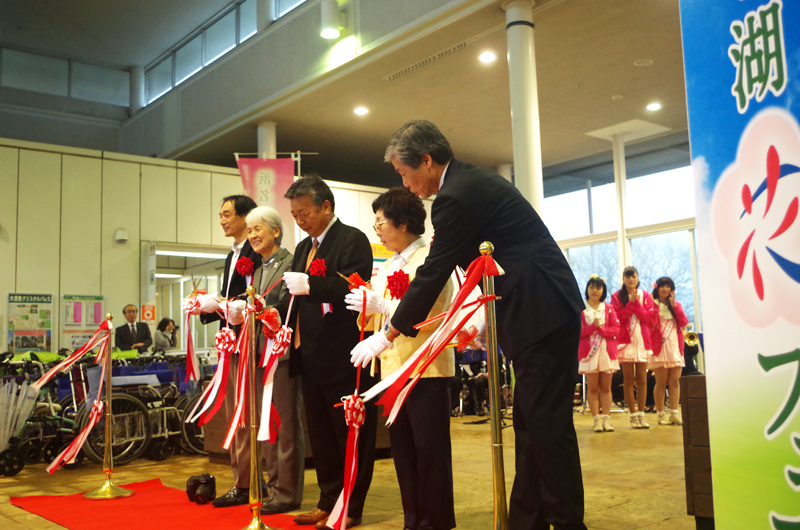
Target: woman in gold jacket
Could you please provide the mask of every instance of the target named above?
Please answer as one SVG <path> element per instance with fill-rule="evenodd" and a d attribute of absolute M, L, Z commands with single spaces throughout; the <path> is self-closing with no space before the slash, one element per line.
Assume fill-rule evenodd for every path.
<path fill-rule="evenodd" d="M 455 527 L 450 434 L 450 409 L 449 386 L 455 370 L 454 351 L 448 347 L 437 357 L 410 393 L 389 430 L 393 456 L 401 493 L 405 530 L 448 530 Z M 372 279 L 372 290 L 367 290 L 366 305 L 362 290 L 353 291 L 346 298 L 349 309 L 365 312 L 368 318 L 368 328 L 375 330 L 375 341 L 382 343 L 373 349 L 365 348 L 351 359 L 356 364 L 366 365 L 379 354 L 372 352 L 378 348 L 385 349 L 380 355 L 380 369 L 383 379 L 395 372 L 434 332 L 438 324 L 423 328 L 416 337 L 399 336 L 392 344 L 383 344 L 385 324 L 399 303 L 418 267 L 423 264 L 430 250 L 423 237 L 426 213 L 420 199 L 403 187 L 389 189 L 371 204 L 377 218 L 374 227 L 384 246 L 395 255 L 380 266 L 376 277 Z M 447 310 L 455 293 L 452 279 L 440 294 L 429 316 L 435 316 Z"/>

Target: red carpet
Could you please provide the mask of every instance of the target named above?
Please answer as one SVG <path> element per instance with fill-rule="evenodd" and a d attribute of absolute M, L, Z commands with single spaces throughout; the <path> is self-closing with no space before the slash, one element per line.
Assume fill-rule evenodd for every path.
<path fill-rule="evenodd" d="M 134 490 L 135 494 L 129 498 L 101 501 L 83 499 L 82 495 L 11 497 L 11 503 L 31 513 L 36 514 L 71 530 L 137 530 L 160 529 L 180 530 L 187 529 L 241 530 L 249 524 L 252 517 L 246 506 L 227 508 L 213 508 L 210 504 L 198 505 L 189 501 L 184 491 L 164 486 L 158 479 L 119 486 Z M 263 523 L 278 529 L 306 529 L 310 527 L 295 524 L 290 515 L 280 514 L 262 517 Z"/>

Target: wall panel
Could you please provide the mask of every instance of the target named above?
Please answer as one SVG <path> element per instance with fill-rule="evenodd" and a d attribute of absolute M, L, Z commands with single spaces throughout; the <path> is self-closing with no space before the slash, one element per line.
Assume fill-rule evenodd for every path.
<path fill-rule="evenodd" d="M 102 165 L 101 160 L 94 158 L 63 155 L 61 209 L 61 293 L 95 295 L 101 294 L 101 213 Z"/>
<path fill-rule="evenodd" d="M 0 197 L 0 297 L 0 333 L 2 333 L 2 342 L 5 346 L 7 318 L 6 292 L 15 292 L 16 278 L 17 213 L 18 167 L 19 150 L 14 148 L 0 147 Z M 3 352 L 7 348 L 3 347 Z"/>
<path fill-rule="evenodd" d="M 103 160 L 102 167 L 103 190 L 102 199 L 102 230 L 101 234 L 102 266 L 101 286 L 102 292 L 106 297 L 106 307 L 114 316 L 114 325 L 118 326 L 125 322 L 121 309 L 128 303 L 139 304 L 140 266 L 140 231 L 139 227 L 140 173 L 140 164 L 108 160 Z M 128 234 L 128 241 L 123 243 L 115 241 L 115 231 L 119 228 L 124 228 Z"/>
<path fill-rule="evenodd" d="M 141 164 L 141 206 L 140 210 L 141 222 L 141 240 L 148 241 L 177 242 L 177 214 L 176 210 L 177 198 L 177 174 L 175 168 L 153 166 Z"/>
<path fill-rule="evenodd" d="M 244 193 L 241 177 L 214 173 L 212 173 L 211 182 L 211 196 L 209 212 L 209 217 L 211 225 L 211 244 L 215 245 L 228 246 L 232 244 L 232 240 L 226 237 L 219 224 L 219 213 L 222 199 L 227 196 Z"/>
<path fill-rule="evenodd" d="M 210 208 L 211 180 L 211 173 L 182 169 L 177 169 L 178 194 L 177 199 L 177 231 L 178 241 L 182 243 L 190 243 L 206 245 L 211 244 L 211 220 L 208 214 Z"/>

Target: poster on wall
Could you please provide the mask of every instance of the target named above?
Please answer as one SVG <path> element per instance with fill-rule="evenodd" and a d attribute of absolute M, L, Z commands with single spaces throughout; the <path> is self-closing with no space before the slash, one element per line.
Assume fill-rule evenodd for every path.
<path fill-rule="evenodd" d="M 800 3 L 777 0 L 680 0 L 692 161 L 696 192 L 700 292 L 703 305 L 714 517 L 716 528 L 781 529 L 800 528 L 800 302 L 800 220 L 798 214 L 800 186 Z"/>
<path fill-rule="evenodd" d="M 52 328 L 53 294 L 38 294 L 8 293 L 7 303 L 8 311 L 8 336 L 7 349 L 15 353 L 34 352 L 52 352 Z"/>
<path fill-rule="evenodd" d="M 62 295 L 61 313 L 62 317 L 60 347 L 74 351 L 85 344 L 91 337 L 105 318 L 104 305 L 104 297 L 100 295 Z"/>

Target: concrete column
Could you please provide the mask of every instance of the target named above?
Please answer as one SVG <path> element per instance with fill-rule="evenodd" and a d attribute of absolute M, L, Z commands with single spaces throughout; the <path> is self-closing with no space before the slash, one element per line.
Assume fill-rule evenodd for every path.
<path fill-rule="evenodd" d="M 499 164 L 496 169 L 497 173 L 508 181 L 513 183 L 513 164 Z"/>
<path fill-rule="evenodd" d="M 133 116 L 146 106 L 145 74 L 143 66 L 135 66 L 131 68 L 130 79 L 130 93 L 129 114 Z"/>
<path fill-rule="evenodd" d="M 258 124 L 257 136 L 257 146 L 258 156 L 264 158 L 277 158 L 276 128 L 277 124 L 273 121 L 265 121 Z"/>
<path fill-rule="evenodd" d="M 515 185 L 536 210 L 541 212 L 543 200 L 543 182 L 537 84 L 535 61 L 533 11 L 534 2 L 530 0 L 512 0 L 501 5 L 506 12 L 507 37 L 514 160 Z"/>
<path fill-rule="evenodd" d="M 626 173 L 624 139 L 619 135 L 616 134 L 611 137 L 612 143 L 612 147 L 618 219 L 618 253 L 620 277 L 624 268 L 629 265 L 632 265 L 630 247 L 626 236 L 625 225 L 627 195 L 626 192 Z"/>
<path fill-rule="evenodd" d="M 277 19 L 277 14 L 275 10 L 275 4 L 274 0 L 256 0 L 257 16 L 257 30 L 261 31 L 265 29 Z"/>

